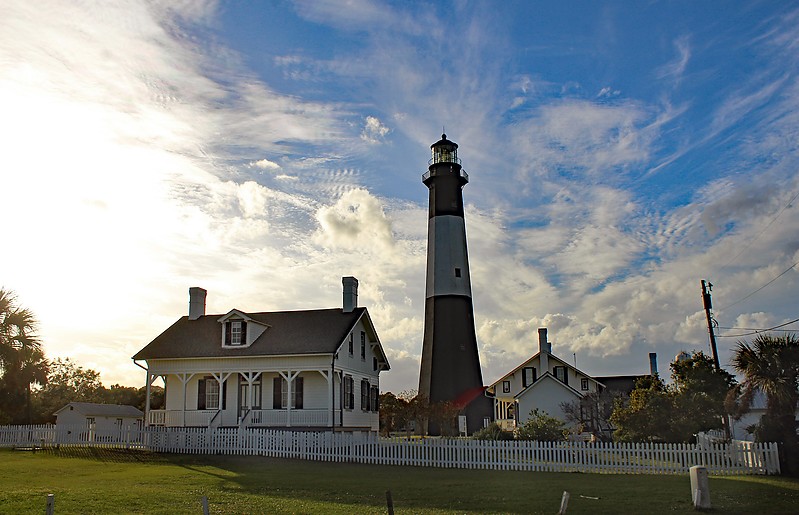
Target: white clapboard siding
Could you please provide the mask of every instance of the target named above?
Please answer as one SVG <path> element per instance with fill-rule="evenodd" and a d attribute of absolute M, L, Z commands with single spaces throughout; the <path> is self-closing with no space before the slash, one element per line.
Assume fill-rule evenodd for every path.
<path fill-rule="evenodd" d="M 0 447 L 32 447 L 79 446 L 137 449 L 155 452 L 206 454 L 257 455 L 281 458 L 373 464 L 496 470 L 601 473 L 686 474 L 693 465 L 706 466 L 710 474 L 780 474 L 777 443 L 760 443 L 736 441 L 726 444 L 704 442 L 700 445 L 688 444 L 507 441 L 483 441 L 468 439 L 424 438 L 383 438 L 371 433 L 292 431 L 251 428 L 212 428 L 122 427 L 119 431 L 98 433 L 84 426 L 0 426 Z"/>

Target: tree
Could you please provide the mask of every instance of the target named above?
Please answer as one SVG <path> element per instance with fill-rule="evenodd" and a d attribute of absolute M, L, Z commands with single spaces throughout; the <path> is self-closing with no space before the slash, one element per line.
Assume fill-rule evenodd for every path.
<path fill-rule="evenodd" d="M 31 422 L 31 385 L 45 383 L 48 364 L 41 349 L 41 343 L 35 335 L 37 322 L 32 312 L 18 306 L 16 296 L 8 290 L 0 289 L 0 422 L 13 423 Z"/>
<path fill-rule="evenodd" d="M 36 392 L 35 399 L 38 422 L 51 422 L 55 421 L 54 412 L 71 402 L 104 402 L 104 396 L 105 390 L 100 381 L 100 373 L 94 370 L 81 367 L 68 358 L 58 358 L 51 363 L 46 385 Z"/>
<path fill-rule="evenodd" d="M 407 401 L 394 395 L 391 391 L 379 395 L 379 423 L 380 431 L 384 436 L 388 436 L 395 431 L 404 428 L 407 423 L 407 411 L 406 407 Z"/>
<path fill-rule="evenodd" d="M 588 431 L 601 441 L 607 441 L 612 426 L 610 419 L 617 401 L 621 402 L 625 397 L 624 393 L 603 389 L 588 394 L 578 400 L 560 403 L 560 407 L 564 413 L 564 419 L 568 425 L 581 427 L 583 431 Z"/>
<path fill-rule="evenodd" d="M 736 385 L 735 376 L 723 370 L 716 370 L 713 359 L 701 352 L 696 352 L 688 359 L 676 361 L 670 365 L 674 386 L 674 412 L 672 422 L 674 435 L 681 441 L 687 441 L 698 432 L 722 428 L 728 413 L 725 407 L 725 401 L 729 391 Z"/>
<path fill-rule="evenodd" d="M 436 425 L 439 429 L 441 436 L 456 436 L 459 434 L 458 421 L 458 416 L 463 410 L 453 402 L 447 401 L 440 401 L 435 403 L 431 403 L 428 407 L 427 413 L 430 421 Z"/>
<path fill-rule="evenodd" d="M 524 440 L 551 441 L 560 441 L 564 439 L 564 433 L 566 430 L 566 424 L 559 419 L 550 416 L 545 412 L 535 409 L 530 414 L 529 419 L 517 430 L 517 439 Z"/>
<path fill-rule="evenodd" d="M 627 402 L 617 398 L 610 420 L 616 429 L 613 435 L 614 440 L 626 442 L 657 441 L 669 441 L 669 433 L 666 427 L 666 422 L 669 418 L 671 402 L 665 383 L 658 376 L 645 376 L 637 380 L 636 385 Z"/>
<path fill-rule="evenodd" d="M 667 385 L 658 377 L 646 376 L 639 379 L 626 404 L 618 400 L 610 419 L 616 428 L 613 439 L 622 441 L 690 442 L 698 432 L 722 428 L 726 414 L 725 401 L 728 392 L 735 384 L 734 376 L 723 370 L 715 370 L 712 359 L 701 352 L 695 352 L 689 359 L 673 362 L 670 367 L 672 371 L 672 385 Z"/>
<path fill-rule="evenodd" d="M 795 415 L 799 398 L 799 340 L 795 335 L 775 336 L 760 333 L 751 343 L 744 341 L 737 342 L 732 361 L 733 366 L 744 376 L 742 397 L 747 404 L 755 390 L 760 390 L 766 395 L 767 401 L 766 412 L 761 419 L 755 432 L 756 438 L 760 441 L 776 441 L 780 443 L 780 457 L 782 469 L 789 474 L 799 474 L 799 439 L 797 435 L 797 423 Z"/>

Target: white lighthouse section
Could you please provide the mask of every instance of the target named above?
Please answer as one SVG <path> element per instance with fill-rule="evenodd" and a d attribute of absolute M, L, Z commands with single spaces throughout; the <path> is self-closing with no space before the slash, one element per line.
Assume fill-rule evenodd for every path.
<path fill-rule="evenodd" d="M 470 282 L 464 218 L 460 216 L 444 215 L 431 217 L 428 222 L 428 242 L 426 298 L 445 295 L 457 295 L 471 298 L 471 286 Z"/>

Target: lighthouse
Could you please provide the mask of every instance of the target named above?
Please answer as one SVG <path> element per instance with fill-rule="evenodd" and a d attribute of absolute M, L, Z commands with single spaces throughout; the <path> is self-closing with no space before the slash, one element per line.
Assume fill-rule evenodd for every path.
<path fill-rule="evenodd" d="M 429 190 L 428 237 L 424 333 L 419 388 L 419 394 L 427 398 L 431 403 L 447 401 L 457 404 L 465 415 L 469 434 L 483 427 L 483 419 L 491 414 L 490 401 L 483 394 L 483 384 L 476 339 L 465 226 L 462 188 L 469 182 L 468 174 L 463 170 L 457 154 L 458 146 L 443 134 L 441 140 L 431 145 L 432 155 L 427 172 L 422 176 L 422 181 Z M 428 434 L 440 434 L 440 428 L 431 421 L 428 425 Z"/>

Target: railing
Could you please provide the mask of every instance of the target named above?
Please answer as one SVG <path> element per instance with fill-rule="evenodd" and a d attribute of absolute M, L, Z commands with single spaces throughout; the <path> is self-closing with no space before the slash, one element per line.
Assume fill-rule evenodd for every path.
<path fill-rule="evenodd" d="M 165 427 L 127 428 L 96 434 L 92 441 L 85 426 L 66 427 L 46 426 L 0 426 L 0 447 L 44 447 L 57 446 L 137 448 L 155 452 L 256 455 L 324 461 L 364 463 L 370 464 L 499 470 L 645 474 L 687 474 L 693 465 L 704 465 L 710 474 L 780 474 L 777 443 L 709 444 L 704 448 L 690 444 L 662 444 L 650 443 L 626 444 L 579 442 L 485 441 L 469 439 L 425 439 L 381 438 L 373 433 L 366 434 L 323 431 L 291 431 L 260 428 L 171 428 Z"/>
<path fill-rule="evenodd" d="M 252 410 L 247 426 L 268 427 L 300 426 L 315 427 L 327 427 L 330 425 L 329 418 L 330 410 L 294 409 L 289 411 L 284 409 L 273 410 Z"/>
<path fill-rule="evenodd" d="M 151 410 L 148 414 L 148 421 L 150 426 L 181 427 L 207 427 L 210 423 L 211 419 L 220 411 L 216 410 L 186 410 L 185 412 L 181 410 Z"/>
<path fill-rule="evenodd" d="M 469 175 L 462 169 L 461 168 L 459 175 L 461 177 L 468 183 L 469 179 Z M 422 182 L 426 181 L 428 179 L 432 176 L 432 172 L 430 171 L 426 171 L 422 176 Z"/>

